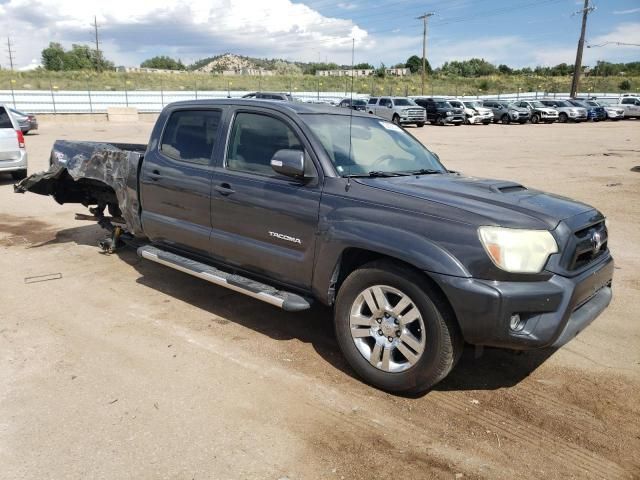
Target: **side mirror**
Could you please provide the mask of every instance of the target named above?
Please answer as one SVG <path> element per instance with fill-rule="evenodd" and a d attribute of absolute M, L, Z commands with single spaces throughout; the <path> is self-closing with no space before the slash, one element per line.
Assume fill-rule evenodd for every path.
<path fill-rule="evenodd" d="M 296 178 L 304 178 L 304 152 L 300 150 L 287 149 L 283 149 L 277 151 L 273 156 L 270 162 L 272 169 L 276 172 L 283 175 Z"/>

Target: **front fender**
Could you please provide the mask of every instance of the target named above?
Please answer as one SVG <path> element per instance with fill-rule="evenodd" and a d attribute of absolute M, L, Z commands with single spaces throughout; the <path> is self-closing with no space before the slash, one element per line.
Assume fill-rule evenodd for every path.
<path fill-rule="evenodd" d="M 314 296 L 324 303 L 329 303 L 328 292 L 332 284 L 334 274 L 344 251 L 350 248 L 356 248 L 398 259 L 411 265 L 420 270 L 459 277 L 471 277 L 466 267 L 449 252 L 431 241 L 423 235 L 391 226 L 367 221 L 351 220 L 332 222 L 328 228 L 320 233 L 316 258 L 316 267 L 314 271 L 312 286 Z"/>

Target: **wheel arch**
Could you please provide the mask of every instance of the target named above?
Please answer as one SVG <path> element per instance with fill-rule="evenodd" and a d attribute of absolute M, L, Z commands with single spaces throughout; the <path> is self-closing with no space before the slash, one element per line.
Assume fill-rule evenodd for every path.
<path fill-rule="evenodd" d="M 354 247 L 349 247 L 343 251 L 335 267 L 332 277 L 332 282 L 330 288 L 330 300 L 329 304 L 332 305 L 343 282 L 351 273 L 364 266 L 375 262 L 381 264 L 388 263 L 398 267 L 411 270 L 417 274 L 428 286 L 431 291 L 437 297 L 432 299 L 453 321 L 458 332 L 462 337 L 462 329 L 452 304 L 445 292 L 429 273 L 402 259 L 395 256 L 367 249 Z"/>

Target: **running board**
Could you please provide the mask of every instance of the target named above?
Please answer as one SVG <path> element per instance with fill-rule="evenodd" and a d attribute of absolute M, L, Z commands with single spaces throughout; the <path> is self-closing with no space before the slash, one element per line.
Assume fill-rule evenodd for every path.
<path fill-rule="evenodd" d="M 214 284 L 236 291 L 278 307 L 286 311 L 301 311 L 311 308 L 308 300 L 299 295 L 277 289 L 271 286 L 238 275 L 225 272 L 211 266 L 149 245 L 145 245 L 137 249 L 138 256 L 172 268 L 202 279 Z"/>

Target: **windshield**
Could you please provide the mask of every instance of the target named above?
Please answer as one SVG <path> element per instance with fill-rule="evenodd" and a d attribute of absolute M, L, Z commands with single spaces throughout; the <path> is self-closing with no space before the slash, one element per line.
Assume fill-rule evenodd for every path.
<path fill-rule="evenodd" d="M 407 99 L 401 98 L 394 99 L 395 106 L 409 106 L 414 105 Z"/>
<path fill-rule="evenodd" d="M 572 105 L 565 101 L 557 101 L 556 104 L 559 107 L 571 107 Z"/>
<path fill-rule="evenodd" d="M 453 108 L 449 102 L 443 101 L 438 101 L 437 103 L 436 101 L 436 106 L 439 108 Z"/>
<path fill-rule="evenodd" d="M 516 103 L 510 102 L 507 102 L 503 103 L 504 106 L 510 109 L 517 109 L 521 108 Z"/>
<path fill-rule="evenodd" d="M 597 103 L 593 101 L 585 101 L 587 102 L 583 102 L 590 106 L 598 107 L 599 106 L 598 103 Z"/>
<path fill-rule="evenodd" d="M 353 101 L 353 105 L 358 106 L 362 106 L 366 105 L 366 102 L 364 100 L 360 100 L 356 99 L 354 100 Z"/>
<path fill-rule="evenodd" d="M 535 108 L 544 108 L 547 106 L 542 103 L 543 102 L 537 101 L 531 101 L 530 104 Z"/>
<path fill-rule="evenodd" d="M 354 116 L 309 114 L 304 116 L 304 120 L 322 144 L 340 176 L 357 175 L 367 175 L 371 172 L 384 173 L 406 173 L 421 170 L 444 174 L 446 170 L 435 156 L 419 142 L 399 127 L 392 123 L 375 118 Z M 349 133 L 351 129 L 351 155 L 349 155 L 350 148 Z"/>
<path fill-rule="evenodd" d="M 473 109 L 483 107 L 483 104 L 480 102 L 464 102 L 464 104 L 467 108 L 471 108 Z"/>

